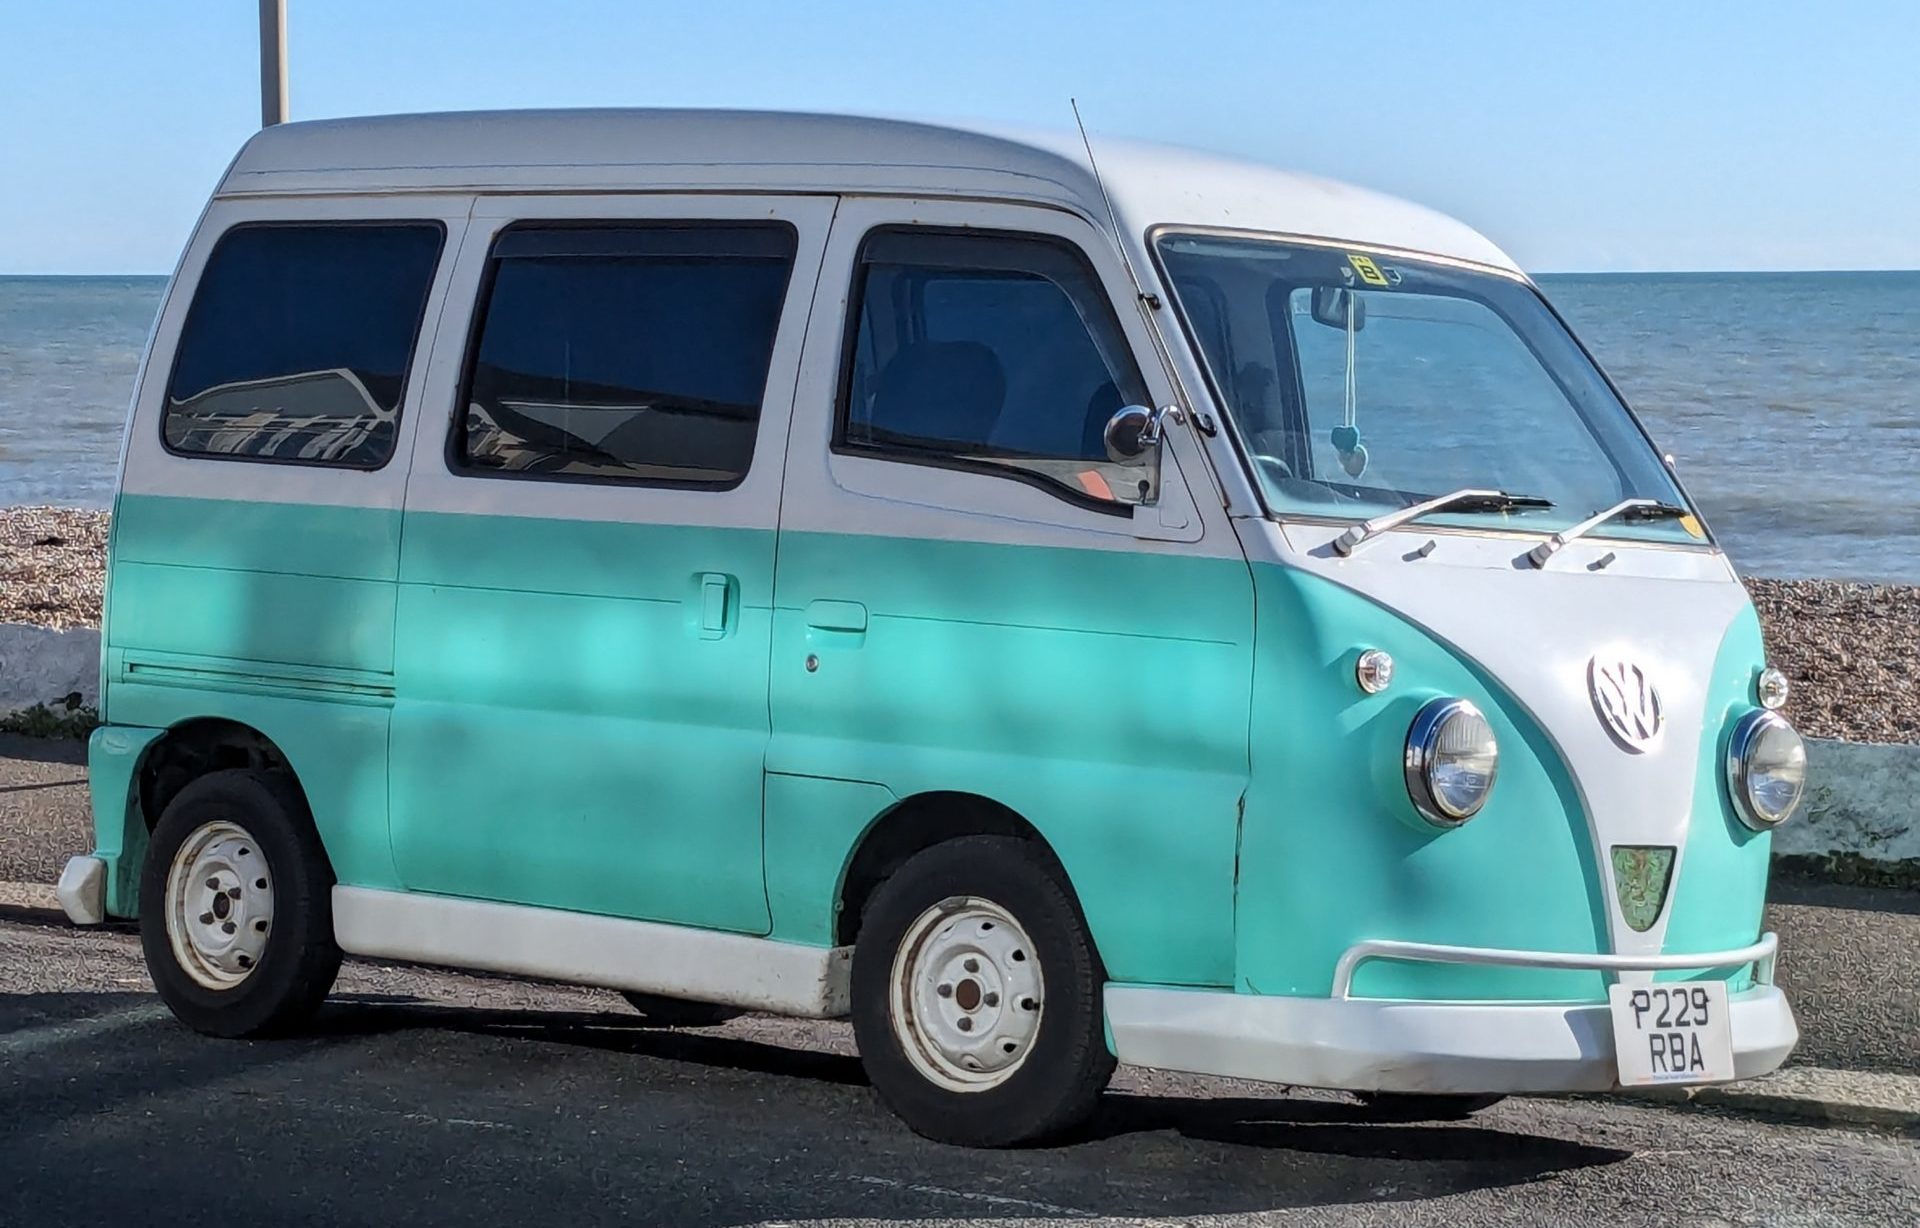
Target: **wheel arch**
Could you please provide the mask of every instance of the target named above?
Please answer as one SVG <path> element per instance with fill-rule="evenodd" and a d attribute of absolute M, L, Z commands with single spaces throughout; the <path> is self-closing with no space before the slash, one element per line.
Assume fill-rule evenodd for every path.
<path fill-rule="evenodd" d="M 281 747 L 266 733 L 244 722 L 222 717 L 194 717 L 175 724 L 147 747 L 135 775 L 134 802 L 149 834 L 170 802 L 190 782 L 217 770 L 248 769 L 285 775 L 297 793 L 311 820 L 311 805 L 296 768 Z"/>
<path fill-rule="evenodd" d="M 862 915 L 875 889 L 897 868 L 919 852 L 954 839 L 970 836 L 1003 836 L 1024 841 L 1039 849 L 1075 904 L 1083 925 L 1089 924 L 1072 879 L 1054 847 L 1036 825 L 1008 805 L 980 794 L 942 790 L 912 794 L 881 811 L 858 837 L 844 865 L 835 893 L 834 939 L 837 945 L 851 945 L 857 936 Z M 1088 925 L 1088 932 L 1098 950 L 1097 936 Z"/>

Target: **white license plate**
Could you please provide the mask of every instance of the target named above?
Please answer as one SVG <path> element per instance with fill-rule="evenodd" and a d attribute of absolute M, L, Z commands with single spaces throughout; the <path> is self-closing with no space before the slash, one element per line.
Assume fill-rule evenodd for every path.
<path fill-rule="evenodd" d="M 1735 1077 L 1726 983 L 1715 981 L 1610 986 L 1610 1001 L 1621 1086 L 1729 1081 Z"/>

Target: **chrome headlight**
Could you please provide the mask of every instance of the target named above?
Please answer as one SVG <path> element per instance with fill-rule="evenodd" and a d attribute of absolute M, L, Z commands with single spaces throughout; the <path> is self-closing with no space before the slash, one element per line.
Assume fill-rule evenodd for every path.
<path fill-rule="evenodd" d="M 1735 727 L 1729 743 L 1727 762 L 1728 791 L 1732 801 L 1743 822 L 1756 831 L 1769 830 L 1792 816 L 1802 799 L 1806 772 L 1806 747 L 1802 738 L 1785 719 L 1771 710 L 1750 711 Z"/>
<path fill-rule="evenodd" d="M 1410 730 L 1405 755 L 1405 779 L 1410 796 L 1423 818 L 1441 828 L 1458 827 L 1482 808 L 1493 786 L 1498 764 L 1498 749 L 1493 730 L 1476 706 L 1463 698 L 1443 698 L 1430 701 L 1416 714 Z"/>

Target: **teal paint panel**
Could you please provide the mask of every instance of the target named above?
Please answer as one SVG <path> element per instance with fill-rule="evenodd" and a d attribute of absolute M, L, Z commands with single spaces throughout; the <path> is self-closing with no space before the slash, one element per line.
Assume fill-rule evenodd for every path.
<path fill-rule="evenodd" d="M 305 792 L 319 834 L 340 884 L 397 890 L 400 884 L 393 865 L 387 830 L 387 747 L 389 710 L 380 705 L 251 693 L 237 689 L 154 685 L 123 681 L 115 684 L 116 713 L 125 724 L 162 728 L 207 717 L 234 721 L 260 731 L 283 752 Z"/>
<path fill-rule="evenodd" d="M 1258 609 L 1258 666 L 1253 709 L 1253 786 L 1248 799 L 1239 883 L 1238 982 L 1243 992 L 1327 996 L 1339 955 L 1358 940 L 1380 939 L 1577 952 L 1609 950 L 1591 840 L 1573 783 L 1548 740 L 1511 696 L 1404 617 L 1340 586 L 1289 567 L 1254 567 Z M 1405 733 L 1421 704 L 1438 695 L 1460 695 L 1481 706 L 1503 748 L 1498 786 L 1479 817 L 1456 831 L 1440 832 L 1420 823 L 1406 794 L 1402 766 Z M 1590 1001 L 1605 998 L 1600 973 L 1372 961 L 1355 973 L 1354 994 L 1368 997 Z M 1357 654 L 1366 647 L 1385 649 L 1396 661 L 1393 687 L 1367 696 L 1352 681 Z"/>
<path fill-rule="evenodd" d="M 506 517 L 410 514 L 402 563 L 393 739 L 393 845 L 409 889 L 763 934 L 770 926 L 762 868 L 761 777 L 767 734 L 766 662 L 773 541 L 772 532 Z M 713 575 L 727 576 L 721 634 L 709 633 Z"/>
<path fill-rule="evenodd" d="M 118 500 L 113 545 L 115 560 L 186 567 L 349 579 L 394 580 L 398 561 L 400 514 L 396 510 L 125 494 Z M 210 462 L 209 473 L 218 473 L 220 465 Z M 363 476 L 343 473 L 342 482 Z"/>
<path fill-rule="evenodd" d="M 834 945 L 838 895 L 854 850 L 871 824 L 898 800 L 887 789 L 871 783 L 771 774 L 766 777 L 765 855 L 767 895 L 772 915 L 773 939 L 823 947 Z"/>
<path fill-rule="evenodd" d="M 176 654 L 207 658 L 303 665 L 385 674 L 392 669 L 395 592 L 392 582 L 150 564 L 116 559 L 110 572 L 115 614 L 112 645 L 136 660 L 147 654 Z"/>
<path fill-rule="evenodd" d="M 399 514 L 394 511 L 175 497 L 123 495 L 118 502 L 109 570 L 110 644 L 137 658 L 145 651 L 386 673 L 391 670 L 395 573 L 398 559 Z"/>
<path fill-rule="evenodd" d="M 771 605 L 773 530 L 422 512 L 407 513 L 403 568 L 406 583 L 643 600 L 685 602 L 697 596 L 697 576 L 710 573 L 731 575 L 739 581 L 741 605 L 765 609 Z"/>
<path fill-rule="evenodd" d="M 340 882 L 371 887 L 398 887 L 387 838 L 387 711 L 381 699 L 391 679 L 399 516 L 393 511 L 122 494 L 118 501 L 109 564 L 110 626 L 104 691 L 118 725 L 164 728 L 207 717 L 231 720 L 257 729 L 280 748 L 297 774 Z"/>
<path fill-rule="evenodd" d="M 773 635 L 771 772 L 874 782 L 901 798 L 939 790 L 978 794 L 1007 806 L 1036 827 L 1062 860 L 1113 979 L 1168 984 L 1227 985 L 1233 976 L 1233 878 L 1240 798 L 1247 779 L 1246 723 L 1252 672 L 1251 586 L 1245 562 L 1148 551 L 1083 550 L 783 532 Z M 806 611 L 814 602 L 857 602 L 869 613 L 863 633 L 810 627 Z M 818 869 L 810 897 L 825 894 L 825 870 Z M 804 838 L 841 839 L 838 825 Z"/>
<path fill-rule="evenodd" d="M 147 842 L 147 830 L 140 810 L 135 777 L 146 751 L 165 731 L 158 729 L 103 725 L 90 734 L 88 750 L 88 782 L 94 829 L 93 853 L 107 864 L 105 907 L 108 915 L 130 919 L 138 915 L 138 885 Z"/>
<path fill-rule="evenodd" d="M 1755 710 L 1754 687 L 1765 660 L 1758 616 L 1749 605 L 1729 629 L 1716 658 L 1709 686 L 1689 833 L 1671 889 L 1664 949 L 1672 953 L 1710 952 L 1748 946 L 1760 936 L 1770 863 L 1771 835 L 1753 832 L 1737 816 L 1727 792 L 1724 759 L 1732 728 L 1745 713 Z"/>
<path fill-rule="evenodd" d="M 779 608 L 798 611 L 815 601 L 859 602 L 870 614 L 1122 636 L 1132 640 L 1184 640 L 1247 648 L 1251 616 L 1246 563 L 1239 558 L 1213 558 L 1150 550 L 1071 549 L 976 542 L 797 532 L 781 534 Z"/>

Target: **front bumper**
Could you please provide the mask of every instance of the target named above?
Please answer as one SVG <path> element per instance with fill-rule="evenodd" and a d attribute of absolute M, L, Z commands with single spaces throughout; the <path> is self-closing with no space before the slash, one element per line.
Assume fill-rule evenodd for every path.
<path fill-rule="evenodd" d="M 1119 1060 L 1140 1066 L 1284 1084 L 1349 1090 L 1437 1094 L 1605 1091 L 1619 1086 L 1611 1014 L 1605 1003 L 1455 1002 L 1367 999 L 1344 996 L 1354 966 L 1368 957 L 1585 967 L 1642 979 L 1657 971 L 1755 965 L 1755 987 L 1729 996 L 1736 1079 L 1754 1077 L 1779 1068 L 1798 1041 L 1797 1025 L 1783 992 L 1770 983 L 1776 942 L 1772 934 L 1744 950 L 1684 956 L 1585 956 L 1366 943 L 1343 960 L 1335 998 L 1315 999 L 1115 985 L 1106 990 L 1107 1020 Z"/>

